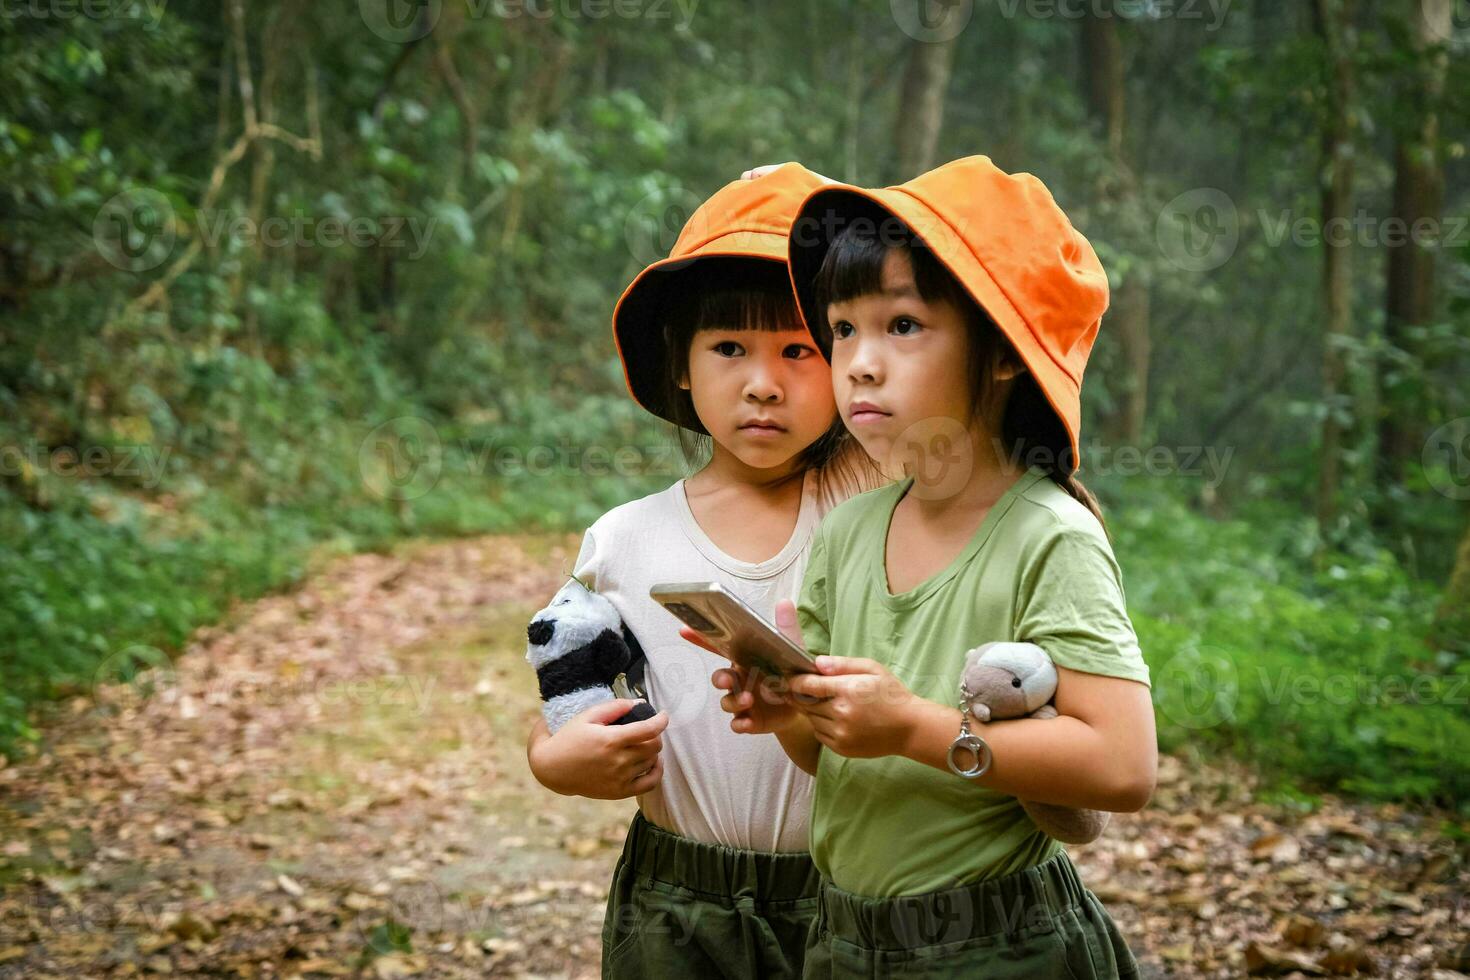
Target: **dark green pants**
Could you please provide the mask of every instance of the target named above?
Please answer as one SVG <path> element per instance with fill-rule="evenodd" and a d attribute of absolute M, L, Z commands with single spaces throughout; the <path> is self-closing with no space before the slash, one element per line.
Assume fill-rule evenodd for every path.
<path fill-rule="evenodd" d="M 868 977 L 927 977 L 1040 978 L 1050 980 L 1139 977 L 1138 966 L 1119 930 L 1096 896 L 1084 887 L 1065 851 L 1044 863 L 1004 877 L 927 894 L 879 899 L 853 895 L 823 880 L 818 915 L 807 942 L 805 978 Z"/>
<path fill-rule="evenodd" d="M 801 976 L 804 950 L 817 905 L 819 877 L 807 853 L 767 854 L 696 842 L 660 829 L 639 814 L 634 818 L 614 874 L 602 933 L 604 978 L 724 977 L 735 978 L 793 978 Z"/>

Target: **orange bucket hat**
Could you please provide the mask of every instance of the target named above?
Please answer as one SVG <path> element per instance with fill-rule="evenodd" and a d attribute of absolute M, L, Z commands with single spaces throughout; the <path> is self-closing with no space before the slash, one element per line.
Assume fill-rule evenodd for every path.
<path fill-rule="evenodd" d="M 1066 430 L 1071 450 L 1070 462 L 1060 459 L 1058 468 L 1070 474 L 1080 460 L 1081 386 L 1085 366 L 1110 298 L 1106 274 L 1089 241 L 1075 229 L 1041 181 L 1031 174 L 1006 174 L 986 156 L 971 156 L 953 161 L 899 185 L 879 190 L 829 184 L 809 194 L 793 224 L 790 241 L 790 271 L 804 320 L 819 343 L 816 326 L 825 321 L 824 311 L 814 309 L 815 278 L 834 238 L 852 222 L 869 221 L 875 234 L 884 235 L 885 223 L 895 217 L 923 241 L 1010 341 Z"/>
<path fill-rule="evenodd" d="M 823 184 L 823 178 L 792 161 L 756 179 L 731 181 L 697 208 L 685 224 L 668 257 L 645 268 L 622 293 L 613 313 L 613 333 L 629 392 L 639 405 L 663 419 L 674 421 L 663 390 L 663 376 L 669 359 L 662 315 L 671 291 L 681 287 L 680 272 L 696 262 L 719 258 L 753 258 L 786 263 L 791 223 L 806 195 Z"/>

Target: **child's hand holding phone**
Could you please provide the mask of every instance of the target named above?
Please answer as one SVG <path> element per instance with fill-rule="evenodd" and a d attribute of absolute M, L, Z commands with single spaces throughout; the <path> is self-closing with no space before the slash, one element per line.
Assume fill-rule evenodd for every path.
<path fill-rule="evenodd" d="M 792 702 L 788 684 L 782 677 L 734 665 L 714 671 L 711 679 L 715 687 L 728 692 L 721 700 L 721 708 L 732 715 L 731 727 L 733 731 L 743 734 L 776 733 L 798 720 L 798 709 Z M 804 648 L 794 604 L 787 599 L 776 604 L 775 615 L 777 629 L 799 647 Z M 721 653 L 698 632 L 687 626 L 680 628 L 680 635 L 688 641 L 717 654 Z"/>
<path fill-rule="evenodd" d="M 743 734 L 777 733 L 797 720 L 798 709 L 792 703 L 783 678 L 736 666 L 718 669 L 711 677 L 715 687 L 729 692 L 720 701 L 722 709 L 734 716 L 731 721 L 731 730 Z"/>
<path fill-rule="evenodd" d="M 730 692 L 721 699 L 721 707 L 733 716 L 731 729 L 743 734 L 781 733 L 800 721 L 821 744 L 843 756 L 858 758 L 904 753 L 916 706 L 923 702 L 886 668 L 869 659 L 820 657 L 815 662 L 817 673 L 797 674 L 788 679 L 764 676 L 737 666 L 718 670 L 711 678 L 716 687 Z M 783 599 L 775 607 L 776 627 L 785 636 L 805 651 L 794 603 Z M 697 632 L 685 626 L 680 636 L 718 654 Z"/>

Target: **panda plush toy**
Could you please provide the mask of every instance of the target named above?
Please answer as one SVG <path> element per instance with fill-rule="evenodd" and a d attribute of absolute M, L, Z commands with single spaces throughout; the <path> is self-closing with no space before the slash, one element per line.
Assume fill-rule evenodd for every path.
<path fill-rule="evenodd" d="M 553 734 L 573 716 L 595 705 L 619 697 L 634 697 L 641 702 L 612 724 L 624 724 L 652 717 L 656 713 L 644 696 L 643 677 L 645 657 L 633 634 L 627 629 L 612 602 L 589 589 L 574 577 L 557 592 L 548 606 L 536 613 L 528 627 L 527 659 L 537 672 L 545 720 Z"/>

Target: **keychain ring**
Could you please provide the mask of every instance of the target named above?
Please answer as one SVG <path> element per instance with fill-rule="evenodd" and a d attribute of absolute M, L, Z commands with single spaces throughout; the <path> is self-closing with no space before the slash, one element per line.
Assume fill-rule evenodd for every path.
<path fill-rule="evenodd" d="M 990 767 L 992 760 L 992 751 L 983 739 L 973 733 L 965 732 L 955 738 L 949 748 L 947 755 L 948 766 L 955 774 L 968 779 L 974 779 L 984 774 Z M 975 756 L 974 766 L 962 770 L 955 761 L 956 750 L 967 750 Z"/>

